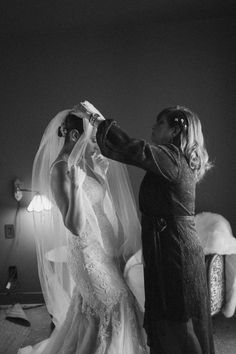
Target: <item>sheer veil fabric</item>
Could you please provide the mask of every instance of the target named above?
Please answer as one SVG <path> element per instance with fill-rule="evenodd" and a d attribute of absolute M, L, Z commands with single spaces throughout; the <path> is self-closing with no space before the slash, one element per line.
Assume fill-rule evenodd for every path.
<path fill-rule="evenodd" d="M 67 109 L 57 114 L 51 121 L 45 131 L 33 163 L 32 182 L 32 189 L 38 191 L 42 194 L 47 196 L 53 205 L 52 210 L 41 213 L 34 212 L 35 239 L 38 264 L 39 277 L 47 308 L 56 326 L 60 325 L 65 319 L 75 285 L 71 276 L 69 264 L 67 260 L 67 256 L 68 238 L 72 236 L 65 227 L 59 210 L 55 203 L 50 187 L 50 174 L 53 164 L 64 144 L 64 138 L 58 137 L 57 130 L 71 110 Z M 87 158 L 87 144 L 93 133 L 93 128 L 85 119 L 83 120 L 84 132 L 74 147 L 68 159 L 68 171 L 72 165 L 78 166 L 86 172 L 89 168 L 106 188 L 106 195 L 104 199 L 104 209 L 107 217 L 115 227 L 115 234 L 118 247 L 114 248 L 114 256 L 119 257 L 124 257 L 125 261 L 141 247 L 140 226 L 137 214 L 136 207 L 126 167 L 122 164 L 109 160 L 109 166 L 106 174 L 95 161 Z M 93 231 L 97 236 L 99 243 L 103 246 L 103 236 L 100 230 L 96 216 L 84 190 L 82 185 L 81 191 L 86 219 Z M 98 111 L 91 105 L 93 113 Z"/>

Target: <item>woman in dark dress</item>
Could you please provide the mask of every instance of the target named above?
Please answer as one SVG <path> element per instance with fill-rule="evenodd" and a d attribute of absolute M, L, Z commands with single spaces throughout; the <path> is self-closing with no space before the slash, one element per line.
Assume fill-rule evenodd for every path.
<path fill-rule="evenodd" d="M 139 202 L 142 215 L 142 237 L 144 268 L 145 306 L 144 326 L 147 333 L 151 354 L 214 354 L 214 349 L 209 302 L 207 289 L 204 254 L 195 229 L 194 215 L 195 211 L 195 190 L 196 184 L 210 167 L 202 133 L 201 124 L 197 116 L 187 108 L 179 106 L 165 109 L 158 115 L 152 130 L 152 143 L 141 140 L 131 138 L 124 132 L 120 128 L 114 120 L 102 120 L 98 115 L 90 114 L 89 106 L 87 102 L 75 107 L 75 111 L 79 116 L 89 119 L 91 124 L 97 127 L 97 141 L 103 155 L 117 161 L 144 169 L 146 173 L 140 187 Z"/>

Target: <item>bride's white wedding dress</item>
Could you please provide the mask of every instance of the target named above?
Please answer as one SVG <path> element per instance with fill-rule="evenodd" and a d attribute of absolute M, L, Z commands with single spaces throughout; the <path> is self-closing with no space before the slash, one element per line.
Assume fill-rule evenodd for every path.
<path fill-rule="evenodd" d="M 55 328 L 50 338 L 33 347 L 26 347 L 20 350 L 19 353 L 29 353 L 99 354 L 132 354 L 147 353 L 144 331 L 142 327 L 140 308 L 125 282 L 119 266 L 118 260 L 114 255 L 117 247 L 114 230 L 114 225 L 111 224 L 109 216 L 102 205 L 105 197 L 105 189 L 96 179 L 86 176 L 83 187 L 96 215 L 103 241 L 103 248 L 88 223 L 83 233 L 79 236 L 70 235 L 68 245 L 68 260 L 75 285 L 69 308 L 64 322 Z"/>

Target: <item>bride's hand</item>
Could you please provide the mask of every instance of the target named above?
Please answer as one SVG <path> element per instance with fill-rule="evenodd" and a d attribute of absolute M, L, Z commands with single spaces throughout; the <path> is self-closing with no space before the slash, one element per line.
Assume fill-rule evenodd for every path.
<path fill-rule="evenodd" d="M 97 165 L 101 170 L 104 174 L 106 174 L 109 166 L 109 162 L 107 158 L 102 155 L 101 153 L 97 152 L 95 152 L 92 156 L 92 158 L 95 164 L 95 166 Z"/>
<path fill-rule="evenodd" d="M 72 186 L 76 188 L 81 188 L 82 185 L 85 179 L 86 175 L 86 173 L 78 166 L 72 165 L 70 170 L 68 174 L 70 179 L 71 185 Z"/>

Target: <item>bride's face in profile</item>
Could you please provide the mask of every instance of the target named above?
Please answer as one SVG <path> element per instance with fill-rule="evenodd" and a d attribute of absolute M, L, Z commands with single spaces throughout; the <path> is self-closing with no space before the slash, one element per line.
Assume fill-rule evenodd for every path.
<path fill-rule="evenodd" d="M 91 156 L 95 154 L 100 154 L 100 150 L 98 144 L 97 145 L 96 135 L 92 135 L 88 143 L 87 148 L 87 153 Z"/>

